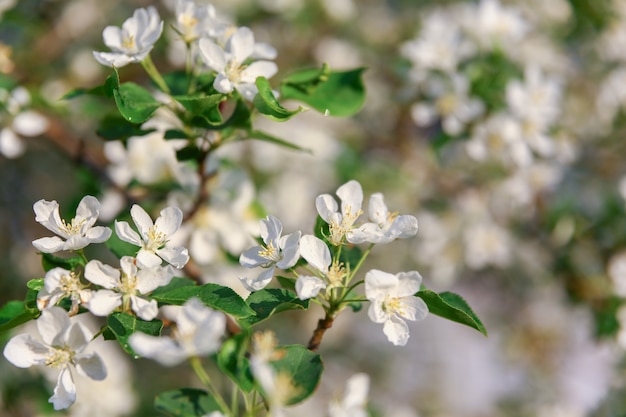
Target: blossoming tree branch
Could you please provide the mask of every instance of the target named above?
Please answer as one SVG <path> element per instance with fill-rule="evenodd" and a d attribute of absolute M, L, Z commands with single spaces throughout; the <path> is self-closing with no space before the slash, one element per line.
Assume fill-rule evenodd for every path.
<path fill-rule="evenodd" d="M 429 312 L 487 333 L 481 322 L 460 295 L 427 290 L 419 271 L 362 270 L 367 257 L 379 246 L 414 237 L 418 231 L 418 218 L 389 210 L 381 193 L 372 193 L 365 207 L 363 188 L 353 179 L 340 186 L 334 195 L 324 193 L 311 202 L 319 213 L 313 230 L 284 231 L 282 221 L 270 214 L 260 216 L 258 243 L 241 252 L 238 261 L 250 274 L 231 278 L 250 293 L 245 299 L 228 285 L 198 282 L 191 265 L 202 262 L 211 249 L 191 251 L 173 237 L 211 202 L 207 197 L 208 181 L 222 168 L 215 160 L 215 150 L 236 142 L 259 139 L 298 152 L 307 151 L 288 141 L 254 128 L 253 119 L 259 115 L 281 123 L 310 108 L 330 116 L 345 117 L 357 113 L 365 99 L 361 68 L 336 72 L 326 66 L 293 72 L 271 86 L 269 79 L 278 73 L 275 48 L 256 40 L 251 28 L 235 26 L 218 18 L 214 7 L 196 5 L 193 0 L 177 0 L 173 27 L 186 47 L 186 68 L 162 75 L 150 56 L 165 26 L 155 7 L 139 9 L 119 27 L 106 26 L 102 38 L 110 51 L 92 53 L 97 61 L 113 70 L 102 86 L 68 92 L 66 100 L 89 94 L 115 104 L 117 116 L 104 118 L 99 129 L 111 156 L 116 149 L 122 156 L 133 143 L 148 142 L 155 135 L 177 143 L 174 189 L 178 199 L 166 199 L 156 192 L 139 198 L 121 218 L 108 225 L 98 225 L 103 205 L 96 197 L 88 195 L 81 200 L 72 219 L 62 219 L 58 202 L 41 200 L 34 203 L 35 220 L 53 234 L 32 241 L 42 260 L 44 276 L 30 281 L 24 301 L 11 301 L 0 308 L 0 333 L 18 328 L 4 349 L 4 357 L 17 368 L 46 367 L 59 371 L 50 401 L 56 410 L 69 408 L 81 393 L 74 381 L 74 372 L 98 381 L 107 377 L 107 364 L 89 345 L 97 337 L 116 343 L 133 358 L 145 357 L 167 368 L 187 361 L 205 388 L 183 388 L 158 394 L 154 407 L 168 416 L 280 416 L 284 408 L 303 401 L 315 392 L 323 372 L 323 359 L 317 352 L 335 319 L 345 311 L 359 312 L 365 305 L 369 319 L 378 324 L 389 342 L 400 347 L 409 343 L 409 323 L 425 319 Z M 324 311 L 309 339 L 299 344 L 281 345 L 274 332 L 256 327 L 289 310 L 307 310 L 315 303 Z M 344 399 L 329 405 L 329 416 L 367 415 L 368 376 L 358 373 L 348 381 Z M 123 66 L 140 64 L 153 82 L 149 87 L 124 80 Z M 112 263 L 89 257 L 85 247 L 103 244 L 120 260 Z M 111 169 L 110 176 L 130 195 L 138 182 L 149 183 L 151 179 L 128 178 Z M 84 313 L 103 318 L 101 330 L 94 335 L 76 319 Z M 202 358 L 209 357 L 225 380 L 216 383 L 206 370 Z M 19 326 L 34 320 L 37 334 L 19 333 Z M 282 104 L 288 98 L 303 105 L 291 110 Z"/>

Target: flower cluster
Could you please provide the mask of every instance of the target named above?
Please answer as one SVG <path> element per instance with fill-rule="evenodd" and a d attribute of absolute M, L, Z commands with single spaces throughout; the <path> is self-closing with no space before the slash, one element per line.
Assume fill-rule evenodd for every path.
<path fill-rule="evenodd" d="M 294 287 L 299 299 L 306 300 L 318 297 L 326 303 L 328 311 L 335 315 L 346 306 L 348 297 L 359 283 L 353 285 L 353 279 L 364 257 L 356 265 L 345 264 L 340 252 L 344 246 L 365 243 L 371 244 L 365 256 L 374 245 L 388 243 L 398 239 L 412 237 L 418 232 L 418 222 L 414 216 L 389 212 L 382 195 L 378 193 L 373 194 L 370 199 L 367 218 L 363 219 L 363 191 L 359 182 L 352 180 L 339 187 L 336 193 L 340 200 L 339 204 L 330 194 L 322 194 L 316 198 L 316 206 L 320 217 L 326 224 L 320 235 L 304 235 L 299 231 L 281 237 L 283 224 L 272 215 L 261 221 L 261 234 L 264 244 L 250 248 L 240 256 L 240 264 L 248 268 L 263 267 L 261 273 L 255 278 L 242 277 L 241 281 L 248 290 L 257 291 L 266 287 L 274 275 L 276 268 L 296 273 Z M 429 311 L 426 303 L 415 295 L 419 292 L 422 279 L 419 273 L 415 271 L 394 275 L 373 269 L 365 275 L 365 299 L 372 303 L 369 312 L 370 319 L 377 323 L 384 323 L 384 333 L 393 345 L 406 345 L 409 335 L 405 320 L 415 321 L 424 319 Z M 300 258 L 306 261 L 308 274 L 300 274 L 292 270 Z"/>

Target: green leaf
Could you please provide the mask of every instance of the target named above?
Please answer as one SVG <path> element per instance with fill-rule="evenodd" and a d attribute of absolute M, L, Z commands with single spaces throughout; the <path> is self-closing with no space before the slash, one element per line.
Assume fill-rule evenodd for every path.
<path fill-rule="evenodd" d="M 487 331 L 483 324 L 464 299 L 460 296 L 451 292 L 445 292 L 439 293 L 429 290 L 420 290 L 416 295 L 424 300 L 428 307 L 430 313 L 434 314 L 452 321 L 468 326 L 477 330 L 487 337 Z"/>
<path fill-rule="evenodd" d="M 116 114 L 117 115 L 108 115 L 104 117 L 96 131 L 99 136 L 106 140 L 125 140 L 130 137 L 143 136 L 155 131 L 155 129 L 142 130 L 138 125 L 128 122 L 123 118 Z"/>
<path fill-rule="evenodd" d="M 284 356 L 278 360 L 270 363 L 278 373 L 285 373 L 290 376 L 294 389 L 286 400 L 286 405 L 294 405 L 304 400 L 314 393 L 319 383 L 324 367 L 320 356 L 301 345 L 289 345 L 285 346 L 281 346 L 277 349 L 284 352 Z"/>
<path fill-rule="evenodd" d="M 181 389 L 164 392 L 156 396 L 154 406 L 156 410 L 170 417 L 200 417 L 208 415 L 211 411 L 222 411 L 218 404 L 210 394 L 204 390 L 188 388 Z"/>
<path fill-rule="evenodd" d="M 111 237 L 106 241 L 105 245 L 120 259 L 124 256 L 135 256 L 139 250 L 139 247 L 127 242 L 123 241 L 118 237 L 116 233 L 112 233 Z"/>
<path fill-rule="evenodd" d="M 257 77 L 256 82 L 255 81 L 259 93 L 254 98 L 253 102 L 258 111 L 269 118 L 275 121 L 280 122 L 286 121 L 297 114 L 305 110 L 304 108 L 300 106 L 295 110 L 288 110 L 281 105 L 275 97 L 268 80 L 264 77 Z"/>
<path fill-rule="evenodd" d="M 149 322 L 141 320 L 133 316 L 126 313 L 121 313 L 117 312 L 110 315 L 107 320 L 107 326 L 115 336 L 123 349 L 133 357 L 138 357 L 129 345 L 128 340 L 131 334 L 138 331 L 155 336 L 159 335 L 163 325 L 162 321 L 154 320 Z"/>
<path fill-rule="evenodd" d="M 40 311 L 35 308 L 28 308 L 25 304 L 25 302 L 19 301 L 10 301 L 0 309 L 0 333 L 4 332 L 36 318 L 40 315 Z"/>
<path fill-rule="evenodd" d="M 293 278 L 286 277 L 282 276 L 277 276 L 275 277 L 282 287 L 286 289 L 291 291 L 295 291 L 295 286 L 296 280 Z"/>
<path fill-rule="evenodd" d="M 104 89 L 105 94 L 113 97 L 120 113 L 125 120 L 132 123 L 141 123 L 147 120 L 161 104 L 152 95 L 148 90 L 132 82 L 120 84 L 118 71 L 114 67 L 114 72 L 109 76 L 105 82 Z"/>
<path fill-rule="evenodd" d="M 166 304 L 181 305 L 185 303 L 190 297 L 198 297 L 205 305 L 238 318 L 244 318 L 252 315 L 255 313 L 238 294 L 231 288 L 212 283 L 208 283 L 200 286 L 194 285 L 187 285 L 167 290 L 155 291 L 151 297 L 160 303 Z"/>
<path fill-rule="evenodd" d="M 255 130 L 249 130 L 246 138 L 243 139 L 255 139 L 270 143 L 290 149 L 310 153 L 312 153 L 311 149 L 302 147 L 292 143 L 269 134 L 261 131 Z"/>
<path fill-rule="evenodd" d="M 225 100 L 225 96 L 221 94 L 217 94 L 207 95 L 198 93 L 191 95 L 174 96 L 173 98 L 179 102 L 182 106 L 194 116 L 198 116 L 201 117 L 211 124 L 219 124 L 222 120 L 219 108 L 220 103 Z"/>
<path fill-rule="evenodd" d="M 54 268 L 59 267 L 68 270 L 72 271 L 79 266 L 84 266 L 85 264 L 84 260 L 79 256 L 75 256 L 68 258 L 63 258 L 47 253 L 42 253 L 42 264 L 43 268 L 46 272 Z"/>
<path fill-rule="evenodd" d="M 199 160 L 204 154 L 204 152 L 194 145 L 189 145 L 191 146 L 186 146 L 176 151 L 176 157 L 178 161 Z"/>
<path fill-rule="evenodd" d="M 134 123 L 142 123 L 149 119 L 152 115 L 161 105 L 152 95 L 148 90 L 132 82 L 122 83 L 118 88 L 113 91 L 116 104 L 121 115 L 128 121 Z"/>
<path fill-rule="evenodd" d="M 32 279 L 27 282 L 27 288 L 28 288 L 34 291 L 40 291 L 44 286 L 44 280 L 43 278 L 40 278 L 36 279 Z"/>
<path fill-rule="evenodd" d="M 246 356 L 248 336 L 244 331 L 228 339 L 223 343 L 221 348 L 217 355 L 217 364 L 222 371 L 245 392 L 250 392 L 254 387 L 254 380 L 250 370 L 250 365 Z"/>
<path fill-rule="evenodd" d="M 249 317 L 245 321 L 250 325 L 254 325 L 268 318 L 273 315 L 284 311 L 300 309 L 305 311 L 309 306 L 309 300 L 300 300 L 295 293 L 285 289 L 264 289 L 251 293 L 245 301 L 257 314 Z"/>
<path fill-rule="evenodd" d="M 321 70 L 317 69 L 299 71 L 284 79 L 280 87 L 281 97 L 285 99 L 294 99 L 307 104 L 320 112 L 333 116 L 344 117 L 353 115 L 359 111 L 365 102 L 365 89 L 362 78 L 363 68 L 339 72 L 330 71 L 324 66 Z"/>

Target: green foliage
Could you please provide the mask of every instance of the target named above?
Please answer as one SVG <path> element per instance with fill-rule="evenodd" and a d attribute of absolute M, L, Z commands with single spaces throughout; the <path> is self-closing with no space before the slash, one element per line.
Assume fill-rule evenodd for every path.
<path fill-rule="evenodd" d="M 285 108 L 280 104 L 274 95 L 268 80 L 264 77 L 258 77 L 256 80 L 256 85 L 258 89 L 258 93 L 254 99 L 254 105 L 258 111 L 274 121 L 282 122 L 288 120 L 304 110 L 300 105 L 297 109 L 292 111 Z"/>
<path fill-rule="evenodd" d="M 63 258 L 47 253 L 42 253 L 42 264 L 43 268 L 46 272 L 54 268 L 59 267 L 71 271 L 80 266 L 84 266 L 85 264 L 84 260 L 79 256 L 74 256 L 67 258 Z"/>
<path fill-rule="evenodd" d="M 177 101 L 190 113 L 191 117 L 199 117 L 211 125 L 216 125 L 222 122 L 222 120 L 219 108 L 220 103 L 226 99 L 225 95 L 219 94 L 206 95 L 202 93 L 195 93 L 197 94 L 176 96 L 172 97 Z"/>
<path fill-rule="evenodd" d="M 124 313 L 114 313 L 108 316 L 107 323 L 108 328 L 118 341 L 123 349 L 129 354 L 134 357 L 138 357 L 129 345 L 128 338 L 136 331 L 142 332 L 150 335 L 157 336 L 159 335 L 163 325 L 162 321 L 154 320 L 149 322 L 141 320 L 134 316 Z"/>
<path fill-rule="evenodd" d="M 285 354 L 280 360 L 270 362 L 278 374 L 284 373 L 290 376 L 294 389 L 286 400 L 286 405 L 294 405 L 306 399 L 315 391 L 320 380 L 324 367 L 320 356 L 301 345 L 278 346 L 277 350 Z"/>
<path fill-rule="evenodd" d="M 253 325 L 265 320 L 273 315 L 284 311 L 295 310 L 306 310 L 309 306 L 309 300 L 300 300 L 295 293 L 286 289 L 264 289 L 251 293 L 245 301 L 256 314 L 248 317 L 245 321 L 248 325 Z"/>
<path fill-rule="evenodd" d="M 288 76 L 283 80 L 279 88 L 282 99 L 294 99 L 304 103 L 321 112 L 335 117 L 347 117 L 356 114 L 364 104 L 365 98 L 365 89 L 362 78 L 363 68 L 340 72 L 331 71 L 326 65 L 319 69 L 310 69 L 299 71 Z"/>
<path fill-rule="evenodd" d="M 107 115 L 102 119 L 96 132 L 99 136 L 106 140 L 125 140 L 130 137 L 147 135 L 155 130 L 153 129 L 149 129 L 145 130 L 140 128 L 138 125 L 128 122 L 118 114 Z"/>
<path fill-rule="evenodd" d="M 220 350 L 217 355 L 217 364 L 221 371 L 229 377 L 232 381 L 236 383 L 239 388 L 245 392 L 250 392 L 254 387 L 254 380 L 250 370 L 249 360 L 246 356 L 249 335 L 246 333 L 240 333 L 224 341 Z"/>
<path fill-rule="evenodd" d="M 477 330 L 487 337 L 487 331 L 483 324 L 464 299 L 455 293 L 449 292 L 436 293 L 430 290 L 421 290 L 415 296 L 422 298 L 428 306 L 429 312 L 452 321 L 468 326 Z"/>
<path fill-rule="evenodd" d="M 106 93 L 112 95 L 120 113 L 124 119 L 132 123 L 142 123 L 149 119 L 152 115 L 161 105 L 152 95 L 149 91 L 135 83 L 129 82 L 120 84 L 119 79 L 119 74 L 115 68 L 113 74 L 106 80 L 104 89 Z"/>
<path fill-rule="evenodd" d="M 306 152 L 311 153 L 311 149 L 304 148 L 264 132 L 256 130 L 251 130 L 247 132 L 248 139 L 255 139 L 266 142 L 293 150 Z"/>
<path fill-rule="evenodd" d="M 206 305 L 214 309 L 231 315 L 238 318 L 247 318 L 255 313 L 237 293 L 231 288 L 212 283 L 201 285 L 184 285 L 171 288 L 169 286 L 160 288 L 154 291 L 151 297 L 162 304 L 179 305 L 183 305 L 190 297 L 197 297 Z"/>
<path fill-rule="evenodd" d="M 210 394 L 203 390 L 188 388 L 181 389 L 164 392 L 158 395 L 155 399 L 154 406 L 156 410 L 170 417 L 201 417 L 207 415 L 213 411 L 221 411 L 219 406 Z"/>
<path fill-rule="evenodd" d="M 41 312 L 36 308 L 28 307 L 25 302 L 19 301 L 10 301 L 0 309 L 0 334 L 38 317 Z"/>

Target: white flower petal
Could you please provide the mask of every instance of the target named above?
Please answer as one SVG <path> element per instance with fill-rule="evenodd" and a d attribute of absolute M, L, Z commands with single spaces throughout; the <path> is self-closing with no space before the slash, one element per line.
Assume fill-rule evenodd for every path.
<path fill-rule="evenodd" d="M 422 282 L 422 278 L 418 271 L 411 271 L 409 272 L 403 272 L 396 274 L 398 280 L 397 283 L 397 288 L 391 295 L 395 297 L 400 297 L 411 296 L 418 292 L 420 288 Z"/>
<path fill-rule="evenodd" d="M 240 64 L 244 62 L 247 58 L 251 56 L 254 50 L 254 36 L 252 31 L 246 27 L 239 27 L 229 39 L 226 47 L 231 53 L 235 62 Z"/>
<path fill-rule="evenodd" d="M 261 236 L 263 240 L 266 244 L 272 242 L 277 241 L 280 237 L 282 233 L 283 228 L 282 224 L 279 219 L 273 216 L 269 215 L 265 218 L 260 221 L 260 228 Z"/>
<path fill-rule="evenodd" d="M 26 148 L 24 142 L 11 128 L 5 128 L 0 130 L 0 154 L 10 159 L 16 158 L 20 156 L 24 153 Z"/>
<path fill-rule="evenodd" d="M 162 259 L 154 253 L 150 251 L 146 250 L 142 248 L 138 252 L 136 256 L 136 261 L 138 266 L 143 269 L 146 268 L 151 268 L 159 266 L 162 264 Z"/>
<path fill-rule="evenodd" d="M 241 254 L 239 259 L 240 265 L 241 265 L 247 268 L 254 268 L 268 264 L 269 262 L 267 258 L 259 255 L 260 251 L 265 250 L 260 246 L 255 246 L 249 249 L 248 249 Z"/>
<path fill-rule="evenodd" d="M 120 279 L 120 274 L 119 270 L 103 263 L 98 260 L 91 260 L 85 267 L 84 275 L 86 279 L 95 284 L 108 289 L 118 288 L 121 284 Z"/>
<path fill-rule="evenodd" d="M 271 268 L 264 269 L 256 278 L 240 277 L 240 280 L 245 288 L 249 291 L 256 291 L 260 290 L 264 288 L 268 285 L 272 278 L 274 273 L 275 267 L 269 267 Z"/>
<path fill-rule="evenodd" d="M 178 364 L 186 359 L 186 355 L 178 343 L 171 339 L 166 337 L 151 336 L 140 332 L 134 332 L 129 338 L 129 343 L 132 348 L 138 355 L 155 360 L 165 366 L 173 366 Z"/>
<path fill-rule="evenodd" d="M 110 237 L 112 233 L 111 229 L 107 227 L 99 226 L 91 228 L 87 231 L 85 235 L 88 240 L 92 243 L 101 243 L 107 241 Z"/>
<path fill-rule="evenodd" d="M 123 221 L 119 221 L 115 220 L 115 231 L 117 235 L 121 240 L 132 244 L 137 246 L 141 246 L 143 245 L 141 237 L 133 230 L 127 222 Z"/>
<path fill-rule="evenodd" d="M 389 317 L 388 313 L 383 310 L 383 304 L 384 298 L 379 298 L 381 299 L 371 300 L 371 303 L 368 309 L 368 316 L 372 322 L 377 323 L 383 323 L 387 321 Z"/>
<path fill-rule="evenodd" d="M 36 364 L 43 364 L 45 361 L 49 353 L 49 348 L 33 338 L 30 334 L 20 334 L 10 339 L 4 349 L 3 354 L 8 361 L 14 365 L 21 368 L 27 368 Z"/>
<path fill-rule="evenodd" d="M 387 207 L 384 201 L 384 196 L 380 193 L 375 193 L 370 196 L 368 211 L 368 218 L 378 225 L 387 223 L 389 212 Z"/>
<path fill-rule="evenodd" d="M 70 349 L 75 352 L 80 352 L 86 346 L 93 336 L 91 332 L 85 327 L 80 323 L 74 322 L 64 334 L 65 338 L 64 342 L 64 346 L 66 346 Z"/>
<path fill-rule="evenodd" d="M 180 227 L 182 223 L 183 215 L 182 211 L 177 207 L 165 207 L 161 212 L 155 223 L 157 230 L 167 236 L 173 235 Z"/>
<path fill-rule="evenodd" d="M 224 73 L 226 66 L 226 54 L 224 50 L 211 40 L 206 38 L 202 38 L 199 42 L 199 47 L 200 55 L 204 62 L 208 66 L 213 70 L 219 73 Z"/>
<path fill-rule="evenodd" d="M 99 381 L 103 380 L 107 377 L 107 372 L 106 367 L 99 355 L 95 354 L 90 354 L 76 359 L 76 368 L 78 372 L 82 375 L 94 380 Z"/>
<path fill-rule="evenodd" d="M 300 256 L 300 243 L 301 233 L 302 232 L 298 231 L 282 237 L 280 241 L 280 245 L 282 252 L 283 259 L 276 263 L 277 267 L 284 270 L 293 267 L 297 262 Z"/>
<path fill-rule="evenodd" d="M 341 211 L 343 215 L 347 214 L 354 215 L 361 209 L 363 198 L 363 192 L 360 183 L 354 180 L 351 180 L 339 187 L 336 193 L 341 201 Z"/>
<path fill-rule="evenodd" d="M 158 306 L 156 300 L 145 300 L 139 297 L 135 296 L 131 296 L 131 306 L 132 310 L 136 313 L 138 317 L 146 321 L 150 321 L 157 317 L 158 311 Z"/>
<path fill-rule="evenodd" d="M 214 81 L 213 87 L 219 92 L 223 94 L 228 94 L 232 92 L 234 88 L 233 84 L 227 76 L 221 73 L 219 73 Z"/>
<path fill-rule="evenodd" d="M 65 332 L 70 326 L 70 320 L 67 312 L 60 307 L 51 307 L 51 308 L 44 310 L 41 315 L 36 321 L 37 328 L 44 343 L 50 346 L 57 346 L 62 345 L 63 342 L 62 337 Z"/>
<path fill-rule="evenodd" d="M 397 346 L 405 346 L 409 338 L 409 332 L 407 324 L 404 321 L 394 317 L 390 317 L 390 319 L 386 321 L 383 327 L 383 332 L 387 337 L 390 342 Z"/>
<path fill-rule="evenodd" d="M 269 61 L 256 61 L 247 66 L 241 73 L 241 82 L 255 83 L 257 77 L 261 77 L 270 78 L 277 73 L 278 69 L 277 65 L 273 62 Z"/>
<path fill-rule="evenodd" d="M 38 250 L 43 253 L 53 253 L 58 252 L 64 250 L 65 246 L 65 242 L 57 236 L 47 237 L 37 239 L 32 242 L 33 246 Z"/>
<path fill-rule="evenodd" d="M 76 388 L 69 368 L 65 366 L 61 371 L 58 377 L 53 396 L 49 398 L 48 402 L 53 404 L 54 410 L 61 410 L 69 407 L 76 401 Z"/>
<path fill-rule="evenodd" d="M 312 266 L 323 273 L 327 273 L 332 260 L 329 248 L 322 240 L 312 235 L 304 235 L 300 241 L 300 255 Z"/>
<path fill-rule="evenodd" d="M 96 60 L 101 64 L 110 67 L 122 68 L 132 62 L 133 62 L 132 58 L 127 55 L 123 53 L 100 52 L 92 51 L 93 55 Z"/>
<path fill-rule="evenodd" d="M 326 283 L 318 277 L 310 276 L 299 276 L 296 282 L 296 292 L 299 299 L 304 300 L 312 298 L 317 296 L 320 291 L 326 287 Z"/>
<path fill-rule="evenodd" d="M 130 212 L 134 223 L 135 223 L 143 240 L 147 240 L 149 230 L 153 225 L 153 221 L 149 215 L 140 205 L 134 204 L 131 208 Z"/>
<path fill-rule="evenodd" d="M 146 294 L 152 292 L 157 288 L 169 284 L 175 273 L 173 268 L 169 265 L 164 267 L 158 267 L 139 270 L 136 275 L 136 289 L 141 294 Z"/>
<path fill-rule="evenodd" d="M 188 249 L 183 247 L 166 247 L 157 250 L 156 253 L 163 259 L 178 269 L 182 268 L 186 265 L 189 260 L 189 256 Z"/>
<path fill-rule="evenodd" d="M 398 279 L 395 275 L 379 270 L 371 270 L 366 273 L 365 280 L 365 291 L 366 297 L 370 300 L 374 300 L 378 298 L 384 298 L 391 291 L 397 287 L 398 283 Z"/>
<path fill-rule="evenodd" d="M 317 211 L 320 216 L 325 222 L 330 224 L 333 219 L 333 215 L 338 211 L 338 205 L 335 199 L 331 195 L 327 194 L 322 194 L 316 198 L 315 202 Z"/>
<path fill-rule="evenodd" d="M 422 320 L 427 316 L 429 311 L 426 303 L 421 298 L 417 297 L 406 297 L 401 300 L 402 304 L 402 308 L 399 313 L 401 317 L 407 320 L 413 321 Z"/>
<path fill-rule="evenodd" d="M 100 290 L 94 292 L 86 307 L 90 310 L 91 313 L 97 316 L 107 316 L 122 304 L 122 294 L 108 290 Z"/>

